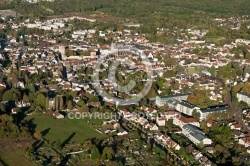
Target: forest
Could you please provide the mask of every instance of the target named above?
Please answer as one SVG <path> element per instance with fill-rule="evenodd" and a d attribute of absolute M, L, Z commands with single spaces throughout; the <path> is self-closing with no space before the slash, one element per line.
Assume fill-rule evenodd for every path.
<path fill-rule="evenodd" d="M 237 2 L 233 0 L 211 0 L 207 1 L 193 0 L 153 0 L 155 1 L 149 0 L 94 0 L 90 1 L 86 0 L 56 0 L 53 2 L 46 2 L 42 1 L 38 3 L 31 4 L 21 0 L 14 0 L 12 1 L 2 1 L 0 9 L 12 8 L 18 12 L 22 14 L 36 17 L 54 15 L 59 15 L 67 13 L 78 13 L 98 11 L 106 13 L 112 15 L 120 17 L 124 17 L 128 18 L 135 19 L 143 23 L 151 22 L 156 20 L 162 23 L 170 17 L 174 17 L 178 19 L 180 17 L 184 19 L 184 20 L 195 21 L 195 18 L 203 17 L 207 17 L 209 15 L 218 17 L 221 16 L 231 16 L 246 15 L 250 13 L 250 1 L 246 0 L 238 0 Z"/>

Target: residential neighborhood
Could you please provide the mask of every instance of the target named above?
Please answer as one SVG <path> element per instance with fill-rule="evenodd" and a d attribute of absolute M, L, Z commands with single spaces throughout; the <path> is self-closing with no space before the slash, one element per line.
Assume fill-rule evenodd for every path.
<path fill-rule="evenodd" d="M 195 27 L 183 29 L 176 26 L 171 29 L 167 29 L 158 24 L 154 26 L 155 34 L 160 35 L 166 34 L 176 39 L 173 44 L 151 41 L 147 33 L 143 33 L 138 29 L 145 26 L 135 21 L 119 23 L 116 27 L 112 23 L 103 21 L 102 17 L 72 15 L 46 18 L 33 18 L 1 15 L 0 20 L 0 129 L 0 165 L 8 165 L 8 148 L 12 145 L 4 140 L 8 138 L 16 140 L 12 148 L 15 152 L 25 150 L 21 154 L 27 161 L 37 165 L 165 165 L 200 165 L 204 166 L 225 165 L 250 165 L 250 39 L 240 38 L 220 43 L 220 39 L 214 39 L 210 33 L 217 33 L 209 28 L 201 28 Z M 240 31 L 243 26 L 245 31 L 250 33 L 250 18 L 245 16 L 235 17 L 225 18 L 215 18 L 211 24 L 215 27 L 224 28 L 228 27 L 234 32 Z M 27 0 L 28 4 L 39 5 L 41 1 L 35 0 Z M 51 0 L 43 4 L 55 2 Z"/>

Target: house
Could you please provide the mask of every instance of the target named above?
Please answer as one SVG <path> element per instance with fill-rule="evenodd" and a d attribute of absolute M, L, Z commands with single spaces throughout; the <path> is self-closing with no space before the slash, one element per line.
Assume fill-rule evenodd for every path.
<path fill-rule="evenodd" d="M 87 106 L 98 107 L 100 106 L 100 103 L 98 102 L 89 102 L 88 101 Z"/>
<path fill-rule="evenodd" d="M 212 144 L 212 140 L 205 135 L 200 129 L 193 125 L 189 124 L 188 124 L 184 126 L 183 125 L 182 132 L 189 140 L 191 140 L 194 144 L 198 145 L 199 144 L 206 145 L 210 145 Z"/>
<path fill-rule="evenodd" d="M 18 112 L 18 108 L 12 108 L 11 111 L 12 114 L 17 114 Z"/>
<path fill-rule="evenodd" d="M 202 156 L 199 160 L 200 163 L 204 166 L 211 166 L 212 164 L 212 163 L 206 156 Z"/>
<path fill-rule="evenodd" d="M 247 153 L 250 153 L 250 145 L 247 149 Z"/>
<path fill-rule="evenodd" d="M 233 130 L 232 132 L 232 136 L 233 136 L 235 140 L 239 140 L 239 139 L 244 137 L 244 134 L 241 132 L 237 130 Z"/>
<path fill-rule="evenodd" d="M 64 114 L 63 116 L 60 112 L 59 114 L 59 111 L 55 111 L 53 114 L 54 117 L 58 119 L 60 119 L 64 118 Z"/>
<path fill-rule="evenodd" d="M 131 113 L 126 109 L 125 108 L 120 110 L 120 115 L 124 117 L 124 118 L 131 117 Z"/>
<path fill-rule="evenodd" d="M 239 140 L 239 144 L 240 144 L 246 147 L 250 147 L 250 137 L 243 137 L 245 138 L 240 138 Z"/>
<path fill-rule="evenodd" d="M 214 122 L 213 120 L 209 119 L 206 124 L 208 128 L 209 127 L 213 127 L 212 126 Z"/>
<path fill-rule="evenodd" d="M 173 120 L 173 124 L 178 126 L 182 128 L 184 125 L 191 124 L 195 126 L 200 127 L 200 123 L 194 118 L 190 117 L 186 117 L 182 115 L 181 114 L 178 118 L 174 118 Z"/>
<path fill-rule="evenodd" d="M 152 131 L 157 131 L 159 129 L 156 124 L 150 123 L 148 126 L 149 130 Z"/>
<path fill-rule="evenodd" d="M 15 102 L 16 107 L 21 108 L 25 107 L 29 107 L 31 104 L 28 102 L 21 101 L 19 102 Z"/>
<path fill-rule="evenodd" d="M 160 116 L 164 118 L 165 118 L 165 120 L 173 119 L 177 118 L 175 119 L 179 119 L 182 115 L 178 112 L 173 110 L 168 110 L 170 111 L 162 112 L 161 112 Z"/>
<path fill-rule="evenodd" d="M 214 147 L 210 146 L 206 147 L 205 146 L 205 151 L 211 154 L 215 153 L 214 152 Z"/>
<path fill-rule="evenodd" d="M 116 135 L 121 136 L 129 134 L 128 133 L 128 132 L 124 130 L 124 131 L 116 133 L 118 134 Z"/>
<path fill-rule="evenodd" d="M 168 148 L 166 147 L 171 148 L 177 150 L 181 149 L 180 148 L 180 145 L 178 144 L 174 141 L 167 135 L 159 134 L 155 135 L 154 134 L 154 138 L 156 142 L 162 145 L 162 146 Z"/>
<path fill-rule="evenodd" d="M 192 154 L 196 160 L 201 159 L 199 158 L 203 157 L 202 153 L 199 151 L 194 149 L 192 152 Z"/>
<path fill-rule="evenodd" d="M 0 82 L 0 89 L 5 89 L 6 87 L 6 85 L 5 84 Z"/>
<path fill-rule="evenodd" d="M 230 128 L 233 130 L 241 130 L 241 126 L 236 122 L 232 122 L 230 123 L 229 124 Z"/>
<path fill-rule="evenodd" d="M 156 124 L 159 126 L 165 126 L 166 119 L 162 117 L 157 117 L 156 120 Z"/>

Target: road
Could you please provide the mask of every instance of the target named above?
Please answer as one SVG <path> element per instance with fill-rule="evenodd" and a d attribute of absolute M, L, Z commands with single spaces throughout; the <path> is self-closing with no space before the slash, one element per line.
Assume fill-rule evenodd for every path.
<path fill-rule="evenodd" d="M 244 123 L 243 117 L 242 113 L 243 114 L 242 110 L 238 110 L 235 106 L 231 106 L 233 114 L 234 117 L 236 121 L 237 121 L 244 131 L 249 132 L 250 132 L 250 127 Z"/>

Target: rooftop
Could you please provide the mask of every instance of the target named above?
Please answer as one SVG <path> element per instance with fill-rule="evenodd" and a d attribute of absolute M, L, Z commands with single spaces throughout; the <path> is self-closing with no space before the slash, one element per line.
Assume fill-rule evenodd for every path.
<path fill-rule="evenodd" d="M 190 124 L 186 124 L 188 125 L 184 125 L 183 128 L 184 129 L 188 131 L 190 135 L 191 135 L 200 141 L 204 140 L 205 139 L 209 139 L 204 133 L 195 126 Z"/>

